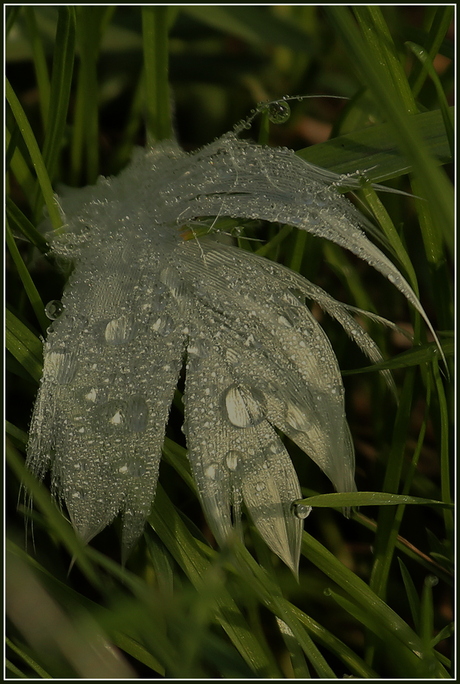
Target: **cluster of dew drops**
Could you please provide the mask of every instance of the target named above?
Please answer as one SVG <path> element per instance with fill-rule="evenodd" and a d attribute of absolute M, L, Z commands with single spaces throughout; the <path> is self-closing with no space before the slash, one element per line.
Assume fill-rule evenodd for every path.
<path fill-rule="evenodd" d="M 277 100 L 259 103 L 255 109 L 251 111 L 250 116 L 235 126 L 235 134 L 244 129 L 250 129 L 253 120 L 259 115 L 266 115 L 269 121 L 274 124 L 282 124 L 287 122 L 291 115 L 291 109 L 287 99 L 301 101 L 307 96 L 300 96 L 298 97 L 287 97 Z M 46 304 L 44 312 L 46 316 L 49 320 L 54 321 L 60 317 L 64 310 L 64 306 L 60 300 L 51 300 Z M 298 518 L 303 520 L 310 514 L 312 507 L 304 504 L 302 501 L 294 501 L 291 507 L 292 513 Z M 47 330 L 51 331 L 51 327 Z"/>

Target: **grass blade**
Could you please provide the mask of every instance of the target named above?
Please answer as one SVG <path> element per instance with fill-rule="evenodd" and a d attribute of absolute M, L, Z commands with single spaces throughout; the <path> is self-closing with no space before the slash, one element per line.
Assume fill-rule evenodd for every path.
<path fill-rule="evenodd" d="M 37 175 L 40 186 L 48 211 L 52 225 L 55 230 L 59 229 L 62 223 L 58 205 L 52 188 L 49 175 L 32 129 L 25 113 L 20 103 L 9 82 L 7 80 L 6 85 L 6 97 L 20 129 L 28 150 Z"/>

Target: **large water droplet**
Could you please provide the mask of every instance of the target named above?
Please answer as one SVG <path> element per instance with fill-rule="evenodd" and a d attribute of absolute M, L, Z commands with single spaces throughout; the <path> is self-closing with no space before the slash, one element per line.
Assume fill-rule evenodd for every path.
<path fill-rule="evenodd" d="M 172 318 L 168 313 L 155 319 L 154 316 L 154 321 L 151 326 L 152 330 L 156 332 L 165 337 L 171 332 L 174 326 L 174 322 Z"/>
<path fill-rule="evenodd" d="M 97 402 L 98 394 L 97 389 L 95 388 L 91 388 L 84 396 L 85 399 L 90 402 L 95 403 Z"/>
<path fill-rule="evenodd" d="M 244 455 L 241 451 L 232 449 L 227 452 L 225 457 L 225 461 L 227 466 L 229 470 L 234 471 L 236 470 L 240 462 Z"/>
<path fill-rule="evenodd" d="M 128 463 L 128 474 L 133 477 L 142 477 L 146 472 L 146 467 L 144 462 L 140 459 L 134 458 L 135 459 Z"/>
<path fill-rule="evenodd" d="M 54 321 L 63 313 L 64 307 L 61 301 L 57 300 L 52 300 L 46 304 L 45 309 L 45 314 L 47 318 Z"/>
<path fill-rule="evenodd" d="M 218 478 L 219 472 L 219 464 L 215 462 L 213 462 L 207 466 L 204 472 L 206 477 L 212 480 L 216 480 Z"/>
<path fill-rule="evenodd" d="M 135 334 L 135 324 L 134 317 L 130 315 L 126 316 L 122 316 L 109 322 L 105 329 L 105 339 L 108 344 L 115 345 L 124 344 L 132 340 Z"/>
<path fill-rule="evenodd" d="M 300 519 L 303 520 L 308 517 L 312 510 L 312 507 L 301 503 L 294 502 L 292 506 L 292 510 L 295 516 Z"/>
<path fill-rule="evenodd" d="M 97 427 L 100 427 L 103 432 L 109 430 L 119 430 L 125 427 L 127 409 L 127 405 L 125 401 L 117 399 L 112 399 L 101 405 L 94 407 L 92 415 Z"/>
<path fill-rule="evenodd" d="M 160 281 L 166 285 L 170 291 L 173 296 L 177 299 L 183 297 L 185 293 L 186 285 L 184 281 L 180 276 L 178 272 L 173 267 L 167 266 L 160 272 L 159 277 Z"/>
<path fill-rule="evenodd" d="M 134 432 L 143 432 L 147 427 L 149 411 L 145 399 L 141 396 L 133 396 L 128 400 L 126 413 L 127 425 L 130 430 Z"/>
<path fill-rule="evenodd" d="M 199 358 L 206 358 L 209 353 L 209 349 L 208 345 L 206 341 L 200 338 L 190 341 L 190 343 L 187 349 L 188 354 L 195 356 Z"/>
<path fill-rule="evenodd" d="M 234 426 L 244 428 L 257 425 L 264 419 L 266 406 L 264 397 L 261 391 L 251 386 L 241 384 L 234 384 L 225 390 L 224 395 L 224 400 L 226 412 L 229 420 Z"/>
<path fill-rule="evenodd" d="M 52 381 L 61 384 L 67 384 L 71 382 L 75 376 L 78 365 L 76 355 L 71 352 L 55 352 L 51 351 L 46 356 L 45 361 L 46 377 Z"/>
<path fill-rule="evenodd" d="M 278 102 L 273 102 L 268 105 L 268 117 L 270 121 L 275 124 L 279 124 L 284 123 L 289 119 L 291 112 L 290 107 L 288 103 L 284 101 L 276 101 Z"/>
<path fill-rule="evenodd" d="M 305 432 L 309 429 L 310 425 L 308 418 L 305 413 L 304 410 L 292 403 L 288 403 L 285 416 L 288 424 L 296 430 Z"/>

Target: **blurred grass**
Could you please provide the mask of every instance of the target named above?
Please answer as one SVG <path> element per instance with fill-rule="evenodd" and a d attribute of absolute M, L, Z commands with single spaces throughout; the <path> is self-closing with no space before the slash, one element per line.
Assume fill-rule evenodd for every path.
<path fill-rule="evenodd" d="M 7 491 L 9 552 L 22 579 L 36 587 L 35 608 L 20 598 L 21 582 L 9 582 L 7 670 L 11 678 L 121 677 L 264 678 L 314 677 L 445 678 L 451 673 L 453 545 L 452 490 L 453 397 L 452 392 L 453 254 L 451 159 L 453 70 L 449 7 L 315 7 L 311 6 L 25 7 L 7 8 L 7 133 L 9 248 L 7 337 L 9 472 Z M 451 378 L 447 378 L 422 325 L 392 285 L 340 249 L 289 228 L 247 226 L 239 245 L 285 263 L 349 304 L 368 307 L 415 333 L 415 347 L 407 351 L 405 339 L 370 322 L 369 329 L 389 357 L 383 366 L 394 370 L 400 406 L 393 405 L 377 371 L 359 374 L 366 361 L 329 319 L 321 318 L 344 370 L 348 418 L 356 447 L 358 487 L 364 510 L 345 520 L 330 501 L 331 511 L 317 508 L 307 520 L 298 584 L 286 568 L 261 544 L 250 524 L 245 527 L 247 550 L 236 541 L 226 549 L 216 550 L 199 508 L 175 412 L 169 424 L 158 492 L 144 536 L 125 568 L 120 564 L 117 522 L 84 548 L 46 490 L 23 469 L 24 436 L 41 371 L 41 344 L 36 326 L 45 324 L 43 302 L 59 298 L 63 277 L 58 265 L 45 257 L 46 243 L 38 227 L 44 202 L 56 230 L 62 224 L 51 186 L 91 184 L 99 173 L 117 173 L 128 160 L 133 145 L 168 137 L 173 128 L 184 149 L 194 149 L 228 130 L 259 102 L 287 95 L 344 95 L 346 102 L 324 98 L 293 102 L 291 120 L 278 126 L 256 120 L 251 137 L 292 147 L 307 160 L 345 175 L 358 173 L 416 196 L 380 193 L 365 185 L 357 200 L 378 225 L 373 229 L 405 269 L 442 340 Z M 331 487 L 312 463 L 288 442 L 302 484 L 320 500 Z M 24 539 L 20 481 L 25 483 L 34 497 L 33 546 Z M 46 622 L 58 604 L 68 643 Z M 446 506 L 404 505 L 414 499 L 391 499 L 392 494 L 441 501 Z M 96 638 L 100 646 L 94 660 L 74 657 L 92 647 Z M 30 626 L 21 617 L 23 610 L 30 611 Z"/>

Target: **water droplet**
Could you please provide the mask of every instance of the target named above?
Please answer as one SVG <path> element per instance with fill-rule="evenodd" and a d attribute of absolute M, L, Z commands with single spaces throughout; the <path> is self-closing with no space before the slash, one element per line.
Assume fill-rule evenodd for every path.
<path fill-rule="evenodd" d="M 114 319 L 107 324 L 104 335 L 107 343 L 113 345 L 117 345 L 124 344 L 132 340 L 135 334 L 135 322 L 133 316 L 129 315 L 130 316 L 122 316 L 117 319 Z"/>
<path fill-rule="evenodd" d="M 125 427 L 125 422 L 127 406 L 123 400 L 113 399 L 93 408 L 92 414 L 95 425 L 103 431 L 111 430 L 119 430 Z"/>
<path fill-rule="evenodd" d="M 128 472 L 128 466 L 125 462 L 125 464 L 118 468 L 118 473 L 123 474 L 127 474 Z"/>
<path fill-rule="evenodd" d="M 61 315 L 64 309 L 62 302 L 58 300 L 52 300 L 46 304 L 45 309 L 45 314 L 47 318 L 54 321 Z"/>
<path fill-rule="evenodd" d="M 204 472 L 206 477 L 212 480 L 216 480 L 218 476 L 219 470 L 219 464 L 215 462 L 213 462 L 207 466 Z"/>
<path fill-rule="evenodd" d="M 133 432 L 143 432 L 147 427 L 149 411 L 145 399 L 141 396 L 131 396 L 127 403 L 126 415 L 127 427 Z"/>
<path fill-rule="evenodd" d="M 263 394 L 255 388 L 242 384 L 234 384 L 225 390 L 224 397 L 225 406 L 227 414 L 229 420 L 234 426 L 244 428 L 257 425 L 265 418 L 265 400 Z"/>
<path fill-rule="evenodd" d="M 296 430 L 299 431 L 304 432 L 308 430 L 310 426 L 309 420 L 305 414 L 304 410 L 292 403 L 288 403 L 285 416 L 288 424 Z"/>
<path fill-rule="evenodd" d="M 332 597 L 332 592 L 330 588 L 325 588 L 323 592 L 324 596 L 330 597 L 331 595 Z"/>
<path fill-rule="evenodd" d="M 238 362 L 239 360 L 239 356 L 237 352 L 232 349 L 226 349 L 225 354 L 225 359 L 230 363 L 234 364 Z"/>
<path fill-rule="evenodd" d="M 95 388 L 91 388 L 88 393 L 84 395 L 84 398 L 88 401 L 93 402 L 91 403 L 96 403 L 97 397 L 97 391 Z"/>
<path fill-rule="evenodd" d="M 292 505 L 292 510 L 294 514 L 298 519 L 303 520 L 308 517 L 312 510 L 312 507 L 301 503 L 294 502 Z"/>
<path fill-rule="evenodd" d="M 187 349 L 188 353 L 199 358 L 205 358 L 208 356 L 209 352 L 208 346 L 205 340 L 198 338 L 190 343 Z"/>
<path fill-rule="evenodd" d="M 171 332 L 174 326 L 173 319 L 167 313 L 166 315 L 156 318 L 153 323 L 151 327 L 154 331 L 165 337 Z"/>
<path fill-rule="evenodd" d="M 181 278 L 178 272 L 173 267 L 167 266 L 160 272 L 159 277 L 160 281 L 166 285 L 174 298 L 178 299 L 182 298 L 185 294 L 186 289 L 186 285 L 185 281 Z"/>
<path fill-rule="evenodd" d="M 264 482 L 260 481 L 256 483 L 255 488 L 257 492 L 260 492 L 264 490 L 266 486 Z"/>
<path fill-rule="evenodd" d="M 46 377 L 52 381 L 61 384 L 69 384 L 75 376 L 78 365 L 76 355 L 71 352 L 56 352 L 50 351 L 45 357 L 45 367 Z"/>
<path fill-rule="evenodd" d="M 225 457 L 226 464 L 229 470 L 234 471 L 237 469 L 239 462 L 244 456 L 242 452 L 234 449 L 228 451 Z"/>
<path fill-rule="evenodd" d="M 122 412 L 118 409 L 109 420 L 109 422 L 113 425 L 120 425 L 124 421 L 124 417 Z"/>
<path fill-rule="evenodd" d="M 278 323 L 279 323 L 285 327 L 291 328 L 292 326 L 291 322 L 284 316 L 282 315 L 281 314 L 278 318 Z"/>
<path fill-rule="evenodd" d="M 278 102 L 273 102 L 268 105 L 268 117 L 270 121 L 275 124 L 279 124 L 284 123 L 289 119 L 291 112 L 290 107 L 288 103 L 283 101 L 276 101 Z"/>
<path fill-rule="evenodd" d="M 145 465 L 143 461 L 138 459 L 135 459 L 128 464 L 128 474 L 133 477 L 141 477 L 146 474 L 146 469 Z"/>

